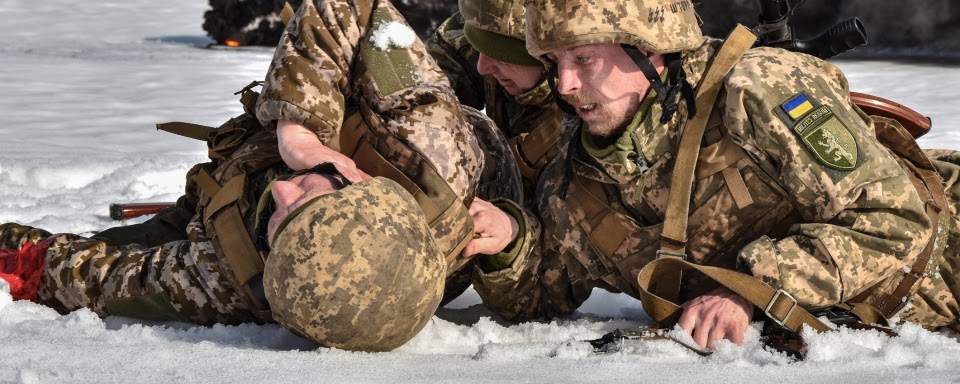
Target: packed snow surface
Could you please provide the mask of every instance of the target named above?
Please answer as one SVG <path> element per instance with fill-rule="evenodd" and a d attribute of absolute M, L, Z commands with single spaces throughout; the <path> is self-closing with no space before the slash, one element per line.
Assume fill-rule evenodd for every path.
<path fill-rule="evenodd" d="M 0 382 L 29 383 L 159 383 L 182 382 L 228 383 L 355 382 L 607 382 L 873 383 L 878 382 L 960 382 L 960 345 L 954 335 L 929 332 L 911 324 L 897 329 L 901 336 L 891 339 L 875 332 L 843 330 L 819 335 L 807 334 L 810 350 L 806 361 L 796 362 L 762 348 L 754 328 L 744 347 L 721 342 L 715 354 L 704 358 L 672 342 L 628 343 L 620 353 L 596 354 L 583 342 L 615 329 L 650 324 L 637 301 L 627 296 L 597 291 L 576 315 L 546 323 L 505 324 L 483 308 L 472 290 L 446 307 L 411 342 L 390 353 L 355 353 L 317 347 L 276 325 L 198 327 L 176 323 L 151 323 L 116 317 L 101 319 L 86 309 L 65 315 L 29 302 L 13 302 L 7 293 L 0 294 Z M 184 171 L 206 156 L 205 144 L 155 130 L 155 122 L 182 121 L 216 126 L 242 111 L 234 93 L 253 80 L 262 79 L 272 57 L 272 49 L 199 49 L 208 42 L 200 28 L 206 1 L 105 0 L 81 2 L 61 0 L 0 0 L 0 80 L 5 90 L 0 101 L 0 222 L 14 221 L 55 231 L 87 233 L 120 224 L 108 219 L 108 205 L 114 202 L 172 201 L 182 193 Z M 954 66 L 864 61 L 836 63 L 848 73 L 851 89 L 893 99 L 933 118 L 934 130 L 919 141 L 926 148 L 960 148 L 960 69 Z"/>

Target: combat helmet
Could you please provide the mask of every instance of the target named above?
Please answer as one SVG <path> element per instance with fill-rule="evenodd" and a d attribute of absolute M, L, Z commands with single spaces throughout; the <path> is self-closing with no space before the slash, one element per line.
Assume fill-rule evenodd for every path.
<path fill-rule="evenodd" d="M 703 43 L 703 36 L 699 26 L 699 19 L 690 0 L 527 0 L 526 5 L 526 42 L 528 52 L 545 63 L 549 70 L 553 63 L 543 55 L 555 50 L 590 44 L 609 43 L 620 44 L 636 63 L 657 93 L 659 102 L 664 105 L 664 113 L 660 121 L 665 122 L 677 109 L 675 101 L 676 95 L 681 91 L 687 102 L 689 116 L 695 115 L 692 88 L 687 82 L 680 63 L 680 52 L 696 49 Z M 670 77 L 666 83 L 662 82 L 649 59 L 636 48 L 664 55 Z M 561 108 L 570 113 L 575 111 L 558 99 Z M 555 74 L 547 77 L 552 82 Z"/>
<path fill-rule="evenodd" d="M 440 302 L 446 273 L 446 263 L 428 228 L 421 210 L 412 196 L 394 181 L 379 177 L 347 186 L 335 192 L 317 197 L 290 215 L 277 230 L 263 273 L 264 292 L 276 321 L 292 331 L 323 346 L 358 351 L 389 351 L 403 344 L 416 335 L 432 317 Z"/>
<path fill-rule="evenodd" d="M 542 64 L 527 52 L 525 44 L 525 9 L 522 0 L 459 0 L 459 10 L 465 21 L 464 34 L 469 43 L 480 52 L 489 57 L 504 62 L 527 66 L 538 66 Z"/>

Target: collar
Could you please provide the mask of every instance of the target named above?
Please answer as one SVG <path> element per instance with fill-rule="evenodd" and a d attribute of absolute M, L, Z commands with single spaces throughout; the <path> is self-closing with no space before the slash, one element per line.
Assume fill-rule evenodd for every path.
<path fill-rule="evenodd" d="M 545 78 L 535 87 L 528 91 L 516 96 L 510 96 L 519 104 L 526 106 L 542 107 L 548 105 L 553 102 L 553 97 L 551 89 Z"/>

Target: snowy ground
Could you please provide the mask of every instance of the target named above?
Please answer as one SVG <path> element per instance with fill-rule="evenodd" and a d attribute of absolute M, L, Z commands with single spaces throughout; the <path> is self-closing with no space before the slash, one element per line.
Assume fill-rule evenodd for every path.
<path fill-rule="evenodd" d="M 10 295 L 0 292 L 0 382 L 41 383 L 70 382 L 485 382 L 610 382 L 624 380 L 646 382 L 960 382 L 960 344 L 954 338 L 909 326 L 899 329 L 901 337 L 889 339 L 870 332 L 844 332 L 809 336 L 811 351 L 806 361 L 797 363 L 763 349 L 754 337 L 743 348 L 724 343 L 711 357 L 700 357 L 668 341 L 629 346 L 624 352 L 597 356 L 581 340 L 596 338 L 610 330 L 647 322 L 638 302 L 626 296 L 597 292 L 575 317 L 546 324 L 502 325 L 481 308 L 472 290 L 440 312 L 420 335 L 393 353 L 365 354 L 318 348 L 277 326 L 197 327 L 181 324 L 147 324 L 123 318 L 100 319 L 87 310 L 64 316 L 28 302 L 11 302 Z M 260 49 L 230 51 L 197 49 L 206 42 L 200 27 L 207 1 L 100 0 L 96 2 L 0 0 L 0 82 L 7 91 L 0 98 L 0 222 L 14 221 L 58 232 L 89 232 L 118 224 L 108 218 L 108 205 L 113 202 L 168 201 L 181 195 L 183 171 L 206 156 L 204 144 L 153 130 L 153 123 L 177 120 L 216 126 L 242 110 L 232 93 L 264 75 L 272 51 Z M 838 62 L 849 76 L 852 89 L 897 100 L 933 118 L 935 129 L 921 140 L 923 147 L 960 149 L 960 88 L 960 67 L 882 62 Z"/>

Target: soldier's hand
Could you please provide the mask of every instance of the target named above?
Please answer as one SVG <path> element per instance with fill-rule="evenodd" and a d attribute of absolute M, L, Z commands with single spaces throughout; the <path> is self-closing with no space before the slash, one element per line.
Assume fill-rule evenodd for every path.
<path fill-rule="evenodd" d="M 495 254 L 503 250 L 516 239 L 519 233 L 519 225 L 513 217 L 490 203 L 476 197 L 468 210 L 474 222 L 475 238 L 468 243 L 462 252 L 463 257 L 472 257 L 478 254 Z"/>
<path fill-rule="evenodd" d="M 751 303 L 742 297 L 725 288 L 721 287 L 688 302 L 683 305 L 684 309 L 678 324 L 681 328 L 692 335 L 695 342 L 702 347 L 713 348 L 716 341 L 726 339 L 738 345 L 742 345 L 745 331 L 752 319 L 753 307 Z"/>
<path fill-rule="evenodd" d="M 277 131 L 279 151 L 284 163 L 293 170 L 300 170 L 309 169 L 323 163 L 332 163 L 348 179 L 354 183 L 372 178 L 358 168 L 353 160 L 346 156 L 325 146 L 313 131 L 302 125 L 286 120 L 280 120 L 277 124 Z"/>

